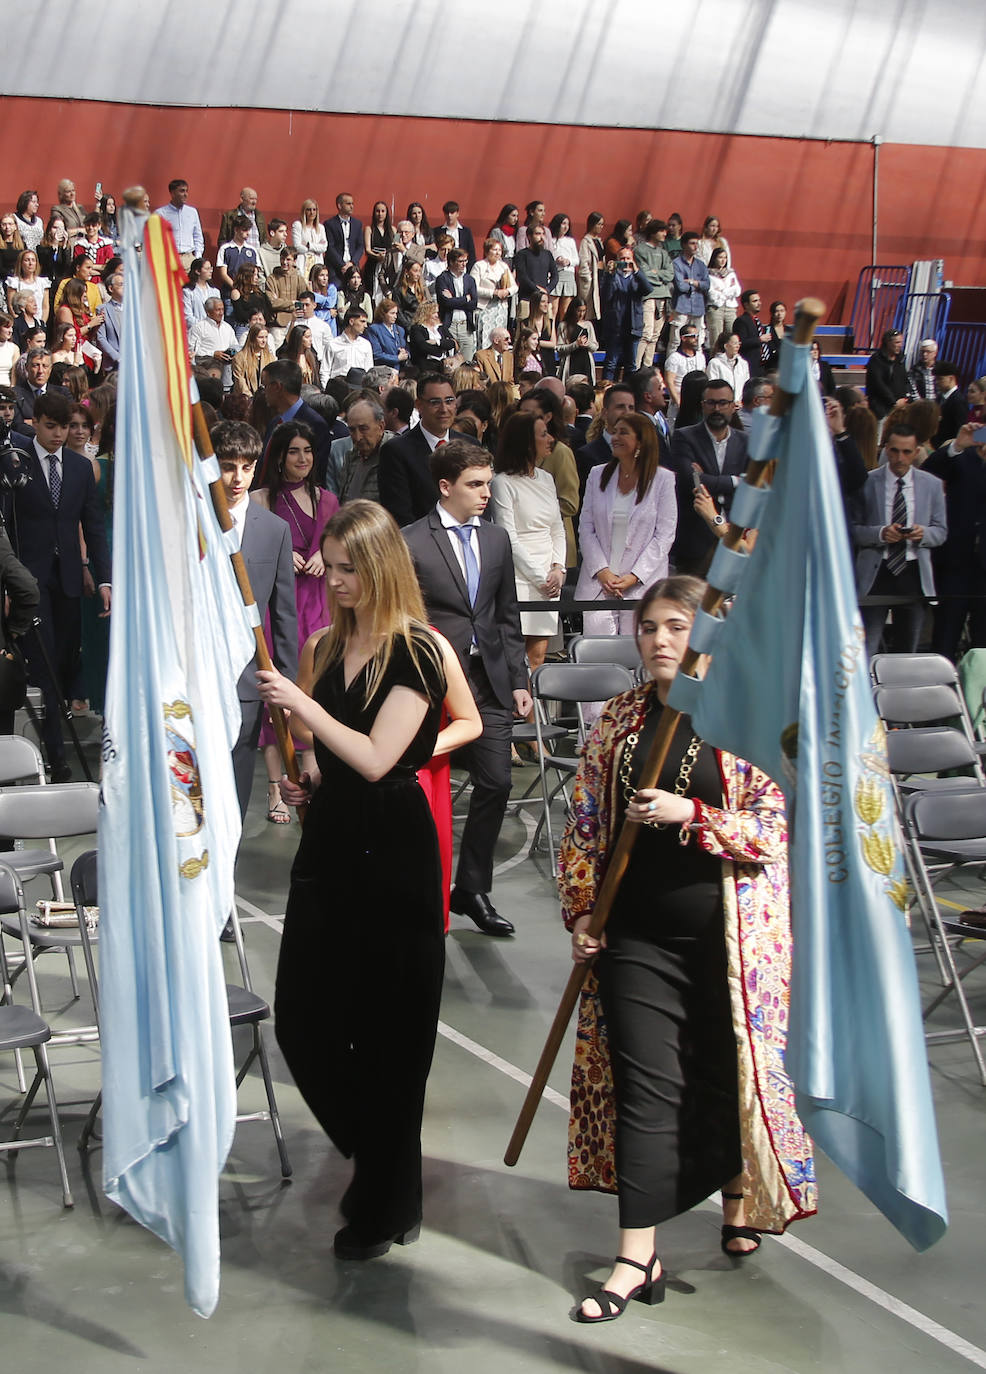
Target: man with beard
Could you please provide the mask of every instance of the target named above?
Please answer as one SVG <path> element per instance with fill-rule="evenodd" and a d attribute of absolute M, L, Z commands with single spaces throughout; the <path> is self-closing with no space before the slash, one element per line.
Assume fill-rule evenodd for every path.
<path fill-rule="evenodd" d="M 675 471 L 678 506 L 678 528 L 671 556 L 675 572 L 705 577 L 718 540 L 693 506 L 699 483 L 709 492 L 717 506 L 720 517 L 727 518 L 734 490 L 745 469 L 747 461 L 747 437 L 741 431 L 731 428 L 730 421 L 736 407 L 733 390 L 726 380 L 713 379 L 706 384 L 702 396 L 703 420 L 698 424 L 676 429 L 671 440 L 671 465 Z"/>

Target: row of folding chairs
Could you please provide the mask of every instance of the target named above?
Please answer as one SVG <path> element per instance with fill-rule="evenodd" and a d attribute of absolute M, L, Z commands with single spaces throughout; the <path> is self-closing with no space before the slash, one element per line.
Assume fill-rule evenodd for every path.
<path fill-rule="evenodd" d="M 976 735 L 956 670 L 950 661 L 937 654 L 876 655 L 870 666 L 876 708 L 887 729 L 888 760 L 909 883 L 928 936 L 927 946 L 916 946 L 915 954 L 932 954 L 941 986 L 923 1008 L 925 1022 L 950 999 L 954 1000 L 960 1025 L 947 1029 L 925 1029 L 928 1044 L 967 1039 L 982 1083 L 986 1087 L 986 1068 L 981 1043 L 986 1027 L 975 1022 L 965 984 L 970 974 L 986 960 L 986 927 L 977 927 L 951 913 L 937 893 L 944 882 L 971 877 L 978 896 L 971 904 L 982 905 L 986 899 L 983 868 L 986 863 L 986 779 L 982 762 L 986 746 Z"/>
<path fill-rule="evenodd" d="M 536 808 L 538 816 L 528 852 L 532 857 L 545 840 L 552 873 L 556 869 L 557 851 L 551 808 L 560 798 L 567 814 L 571 804 L 570 788 L 588 730 L 586 708 L 590 703 L 601 704 L 641 681 L 640 662 L 635 636 L 577 636 L 567 642 L 568 661 L 547 662 L 532 673 L 531 692 L 534 704 L 533 721 L 514 727 L 514 742 L 532 742 L 537 752 L 538 774 L 521 796 L 510 803 L 514 809 Z"/>
<path fill-rule="evenodd" d="M 74 862 L 70 881 L 76 924 L 63 927 L 42 926 L 31 921 L 23 885 L 38 877 L 49 877 L 54 900 L 63 901 L 62 864 L 56 842 L 97 832 L 98 788 L 94 783 L 46 784 L 42 758 L 33 744 L 21 736 L 0 737 L 0 841 L 47 841 L 46 847 L 0 851 L 0 976 L 4 982 L 0 1008 L 0 1052 L 14 1054 L 18 1092 L 23 1095 L 9 1140 L 0 1141 L 0 1153 L 14 1153 L 34 1145 L 52 1146 L 56 1151 L 65 1207 L 72 1205 L 56 1094 L 48 1051 L 64 1045 L 99 1041 L 99 999 L 96 953 L 99 927 L 91 928 L 87 913 L 98 907 L 97 850 L 88 850 Z M 227 985 L 231 1027 L 249 1027 L 252 1041 L 235 1077 L 238 1088 L 254 1062 L 260 1065 L 269 1109 L 238 1115 L 237 1121 L 270 1120 L 284 1178 L 291 1175 L 261 1024 L 270 1017 L 270 1005 L 253 989 L 236 910 L 231 915 L 241 983 Z M 72 951 L 82 950 L 94 1016 L 93 1025 L 57 1031 L 45 1014 L 39 973 L 41 956 L 63 953 L 68 959 L 73 1001 L 81 997 Z M 21 1133 L 42 1084 L 47 1098 L 50 1134 L 27 1139 Z M 102 1101 L 98 1092 L 78 1140 L 81 1152 L 88 1148 Z M 15 1002 L 15 983 L 26 975 L 30 1006 Z M 22 1052 L 32 1051 L 36 1069 L 30 1085 L 23 1071 Z"/>

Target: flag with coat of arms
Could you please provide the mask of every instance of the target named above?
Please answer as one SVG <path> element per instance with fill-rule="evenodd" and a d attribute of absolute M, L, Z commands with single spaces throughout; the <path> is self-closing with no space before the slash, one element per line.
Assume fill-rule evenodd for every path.
<path fill-rule="evenodd" d="M 710 743 L 759 765 L 784 789 L 789 814 L 793 957 L 786 1069 L 795 1086 L 799 1116 L 817 1144 L 919 1251 L 933 1244 L 947 1228 L 947 1210 L 911 936 L 905 916 L 907 896 L 883 733 L 875 711 L 832 442 L 807 347 L 784 338 L 778 385 L 792 400 L 783 417 L 756 412 L 750 458 L 778 461 L 772 485 L 760 491 L 742 481 L 735 492 L 730 521 L 759 530 L 750 556 L 719 547 L 708 576 L 713 586 L 736 595 L 725 621 L 700 613 L 692 629 L 691 647 L 711 655 L 704 681 L 679 675 L 669 696 L 672 707 L 690 714 L 695 730 Z"/>
<path fill-rule="evenodd" d="M 219 1291 L 218 1180 L 235 1131 L 236 1097 L 228 1010 L 219 936 L 233 903 L 233 865 L 241 829 L 230 754 L 241 724 L 235 682 L 254 652 L 254 640 L 207 487 L 219 466 L 201 462 L 194 447 L 180 268 L 170 228 L 160 217 L 126 214 L 123 251 L 125 279 L 115 457 L 113 604 L 103 746 L 102 807 L 99 837 L 104 1184 L 108 1196 L 177 1251 L 184 1261 L 186 1300 L 203 1317 L 214 1311 Z"/>

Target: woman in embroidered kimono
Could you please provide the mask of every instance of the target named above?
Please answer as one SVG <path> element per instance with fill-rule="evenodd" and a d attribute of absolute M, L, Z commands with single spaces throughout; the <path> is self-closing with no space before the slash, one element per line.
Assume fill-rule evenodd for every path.
<path fill-rule="evenodd" d="M 569 1186 L 619 1193 L 620 1253 L 602 1291 L 584 1300 L 576 1317 L 586 1323 L 619 1317 L 631 1296 L 653 1304 L 663 1300 L 665 1277 L 655 1246 L 655 1227 L 721 1189 L 723 1200 L 722 1250 L 738 1258 L 759 1248 L 762 1230 L 777 1232 L 816 1209 L 811 1146 L 795 1113 L 793 1087 L 784 1072 L 790 945 L 784 805 L 780 790 L 758 769 L 702 743 L 683 716 L 675 732 L 657 788 L 640 790 L 638 782 L 669 689 L 682 658 L 705 584 L 681 575 L 655 583 L 640 599 L 636 630 L 642 661 L 653 680 L 608 702 L 586 746 L 575 785 L 573 816 L 563 839 L 559 868 L 563 913 L 576 962 L 598 959 L 583 993 L 574 1068 L 569 1148 Z M 597 942 L 586 933 L 608 855 L 625 820 L 642 825 L 602 939 Z"/>

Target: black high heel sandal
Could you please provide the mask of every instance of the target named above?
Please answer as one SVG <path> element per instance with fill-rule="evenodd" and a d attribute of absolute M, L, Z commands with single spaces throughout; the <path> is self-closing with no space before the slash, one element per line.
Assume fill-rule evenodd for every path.
<path fill-rule="evenodd" d="M 752 1228 L 745 1226 L 740 1227 L 723 1224 L 721 1228 L 721 1250 L 733 1259 L 742 1260 L 754 1254 L 759 1249 L 762 1242 L 762 1233 Z M 729 1242 L 737 1239 L 755 1242 L 751 1250 L 739 1251 L 729 1249 Z M 744 1200 L 744 1194 L 729 1193 L 722 1191 L 721 1195 L 724 1200 Z"/>
<path fill-rule="evenodd" d="M 666 1276 L 663 1267 L 656 1280 L 652 1276 L 654 1265 L 659 1261 L 656 1251 L 646 1266 L 627 1257 L 617 1256 L 614 1264 L 623 1264 L 640 1270 L 645 1276 L 644 1281 L 624 1296 L 604 1288 L 593 1294 L 588 1295 L 583 1301 L 594 1300 L 600 1307 L 600 1315 L 590 1315 L 583 1312 L 581 1304 L 576 1312 L 576 1320 L 586 1324 L 614 1320 L 623 1314 L 629 1301 L 634 1300 L 655 1306 L 665 1300 Z"/>

